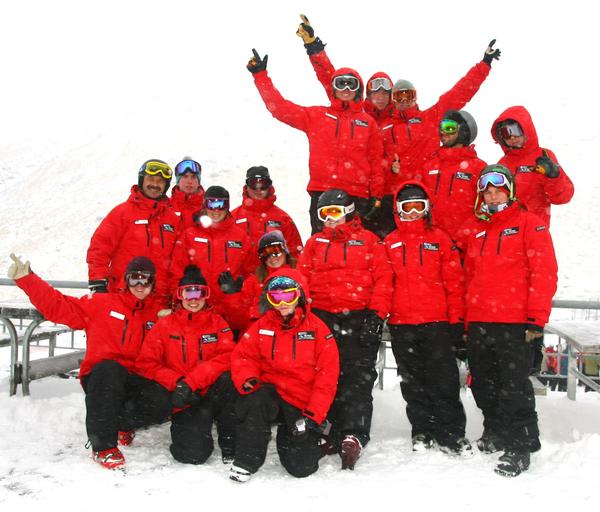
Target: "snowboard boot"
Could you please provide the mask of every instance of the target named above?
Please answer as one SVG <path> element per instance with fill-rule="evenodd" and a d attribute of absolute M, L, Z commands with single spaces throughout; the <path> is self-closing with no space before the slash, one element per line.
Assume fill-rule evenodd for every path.
<path fill-rule="evenodd" d="M 321 451 L 320 456 L 321 458 L 329 455 L 333 455 L 339 452 L 338 446 L 336 444 L 331 438 L 321 438 L 319 442 L 319 446 Z"/>
<path fill-rule="evenodd" d="M 251 473 L 247 470 L 238 466 L 232 465 L 229 472 L 229 479 L 236 482 L 243 483 L 249 481 L 251 477 Z"/>
<path fill-rule="evenodd" d="M 434 442 L 431 436 L 427 434 L 417 434 L 412 437 L 412 452 L 423 453 L 429 450 L 434 447 Z"/>
<path fill-rule="evenodd" d="M 132 444 L 133 440 L 135 437 L 135 430 L 130 430 L 128 431 L 119 431 L 117 441 L 118 441 L 118 445 L 123 446 L 129 446 Z"/>
<path fill-rule="evenodd" d="M 499 462 L 494 471 L 501 476 L 512 477 L 517 476 L 528 469 L 530 464 L 530 454 L 527 452 L 517 452 L 507 451 L 499 458 Z"/>
<path fill-rule="evenodd" d="M 348 469 L 353 470 L 355 465 L 361 454 L 362 450 L 362 446 L 359 440 L 354 435 L 346 435 L 342 441 L 340 450 L 340 454 L 342 462 L 342 470 Z"/>
<path fill-rule="evenodd" d="M 442 444 L 438 442 L 439 450 L 449 455 L 458 456 L 465 458 L 468 458 L 473 456 L 472 446 L 469 440 L 465 438 L 457 438 L 449 441 Z"/>
<path fill-rule="evenodd" d="M 125 459 L 121 451 L 116 447 L 108 449 L 99 452 L 93 451 L 92 455 L 94 460 L 94 461 L 98 462 L 101 466 L 107 469 L 114 470 L 125 470 Z"/>
<path fill-rule="evenodd" d="M 477 446 L 480 452 L 487 454 L 495 453 L 504 449 L 504 443 L 502 439 L 497 435 L 492 433 L 486 433 L 484 430 L 482 437 L 476 441 Z"/>

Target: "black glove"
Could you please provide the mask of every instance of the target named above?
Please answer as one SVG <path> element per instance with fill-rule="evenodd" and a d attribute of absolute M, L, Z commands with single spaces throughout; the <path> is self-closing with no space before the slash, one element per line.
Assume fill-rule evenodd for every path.
<path fill-rule="evenodd" d="M 381 209 L 381 199 L 374 197 L 369 198 L 367 214 L 366 212 L 363 217 L 367 220 L 371 220 L 376 218 L 379 216 Z"/>
<path fill-rule="evenodd" d="M 383 326 L 384 321 L 372 310 L 370 309 L 365 318 L 363 326 L 360 333 L 359 344 L 366 348 L 374 346 L 378 346 L 381 341 Z"/>
<path fill-rule="evenodd" d="M 248 60 L 247 69 L 253 74 L 257 73 L 261 71 L 265 71 L 267 67 L 268 55 L 265 55 L 262 59 L 256 50 L 252 48 L 253 56 L 249 61 Z"/>
<path fill-rule="evenodd" d="M 177 408 L 181 408 L 189 404 L 192 395 L 192 391 L 189 385 L 183 379 L 179 379 L 174 390 L 171 394 L 171 400 L 172 406 Z"/>
<path fill-rule="evenodd" d="M 245 392 L 250 393 L 254 392 L 258 387 L 260 383 L 260 381 L 256 378 L 249 378 L 242 384 L 242 388 Z"/>
<path fill-rule="evenodd" d="M 321 425 L 317 424 L 314 420 L 305 416 L 301 416 L 295 423 L 292 429 L 292 434 L 296 441 L 302 441 L 308 436 L 311 431 L 319 435 L 321 435 L 323 431 L 323 426 L 325 423 Z"/>
<path fill-rule="evenodd" d="M 460 323 L 450 324 L 449 328 L 452 344 L 452 349 L 454 353 L 456 359 L 465 362 L 467 361 L 467 356 L 466 335 L 464 327 L 464 324 Z"/>
<path fill-rule="evenodd" d="M 543 337 L 543 328 L 537 325 L 533 324 L 526 324 L 525 340 L 528 344 L 537 338 Z"/>
<path fill-rule="evenodd" d="M 493 46 L 496 42 L 496 39 L 493 39 L 489 44 L 484 53 L 483 60 L 484 64 L 485 63 L 491 67 L 493 59 L 499 60 L 501 53 L 500 49 L 494 49 Z"/>
<path fill-rule="evenodd" d="M 560 166 L 556 163 L 552 161 L 545 150 L 542 150 L 542 155 L 536 159 L 536 166 L 535 171 L 545 176 L 545 177 L 553 179 L 558 177 L 560 173 Z"/>
<path fill-rule="evenodd" d="M 100 279 L 96 280 L 89 280 L 88 285 L 90 292 L 95 293 L 106 293 L 109 291 L 107 290 L 108 280 L 106 279 Z"/>
<path fill-rule="evenodd" d="M 243 277 L 239 276 L 235 281 L 230 271 L 224 271 L 219 275 L 218 280 L 219 285 L 224 294 L 232 294 L 240 292 L 242 288 L 243 282 Z"/>

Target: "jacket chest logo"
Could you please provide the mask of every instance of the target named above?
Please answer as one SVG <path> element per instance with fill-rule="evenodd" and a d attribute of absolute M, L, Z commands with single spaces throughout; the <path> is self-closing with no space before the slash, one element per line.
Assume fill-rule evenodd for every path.
<path fill-rule="evenodd" d="M 470 181 L 472 178 L 472 174 L 459 171 L 455 174 L 456 178 L 457 179 L 461 180 Z"/>
<path fill-rule="evenodd" d="M 266 223 L 267 227 L 273 228 L 277 228 L 281 227 L 281 222 L 276 220 L 268 220 Z"/>
<path fill-rule="evenodd" d="M 357 126 L 366 127 L 370 126 L 369 125 L 367 121 L 359 120 L 355 120 L 354 123 Z"/>
<path fill-rule="evenodd" d="M 207 334 L 202 335 L 200 340 L 202 344 L 208 344 L 215 343 L 219 340 L 218 339 L 217 333 L 211 333 Z"/>
<path fill-rule="evenodd" d="M 423 244 L 423 248 L 424 250 L 433 251 L 439 251 L 439 244 L 437 243 L 424 242 Z"/>
<path fill-rule="evenodd" d="M 517 167 L 517 172 L 522 173 L 529 173 L 534 172 L 534 166 L 533 166 L 522 165 Z"/>
<path fill-rule="evenodd" d="M 297 335 L 297 340 L 300 341 L 315 340 L 315 332 L 313 331 L 299 331 Z"/>
<path fill-rule="evenodd" d="M 507 228 L 502 231 L 502 236 L 509 236 L 513 235 L 518 234 L 519 230 L 519 227 L 513 227 L 511 228 Z"/>
<path fill-rule="evenodd" d="M 174 233 L 175 231 L 175 227 L 170 224 L 163 224 L 162 227 L 163 231 L 172 232 Z"/>
<path fill-rule="evenodd" d="M 348 242 L 348 246 L 364 246 L 365 244 L 366 243 L 362 240 L 349 240 Z"/>
<path fill-rule="evenodd" d="M 422 118 L 418 117 L 416 117 L 408 119 L 408 124 L 421 124 L 422 122 Z"/>
<path fill-rule="evenodd" d="M 145 323 L 145 330 L 148 331 L 152 329 L 154 327 L 155 323 L 155 322 L 150 320 Z"/>
<path fill-rule="evenodd" d="M 242 242 L 240 241 L 228 240 L 227 243 L 227 247 L 230 248 L 238 249 L 242 249 Z"/>

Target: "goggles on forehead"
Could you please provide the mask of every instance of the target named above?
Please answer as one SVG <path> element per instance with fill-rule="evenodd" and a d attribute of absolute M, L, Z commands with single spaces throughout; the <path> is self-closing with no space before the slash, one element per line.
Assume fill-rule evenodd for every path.
<path fill-rule="evenodd" d="M 145 287 L 151 286 L 154 282 L 155 275 L 149 272 L 134 272 L 126 274 L 125 279 L 128 287 L 134 287 L 138 285 Z"/>
<path fill-rule="evenodd" d="M 417 213 L 423 213 L 429 211 L 429 200 L 425 199 L 406 199 L 408 200 L 397 201 L 397 209 L 398 213 L 408 214 Z"/>
<path fill-rule="evenodd" d="M 201 166 L 196 162 L 192 160 L 182 160 L 175 168 L 175 175 L 182 176 L 187 173 L 191 173 L 195 175 L 201 175 Z"/>
<path fill-rule="evenodd" d="M 266 292 L 266 296 L 267 300 L 272 306 L 277 307 L 282 305 L 289 306 L 293 305 L 297 303 L 300 297 L 300 291 L 298 287 L 291 287 L 293 288 L 282 289 L 278 289 L 270 290 Z"/>
<path fill-rule="evenodd" d="M 514 121 L 508 121 L 499 124 L 497 128 L 498 134 L 502 140 L 506 140 L 512 137 L 520 137 L 524 135 L 521 127 L 518 122 Z"/>
<path fill-rule="evenodd" d="M 204 197 L 204 206 L 209 210 L 229 210 L 229 200 L 226 198 L 216 198 Z"/>
<path fill-rule="evenodd" d="M 173 174 L 172 170 L 168 164 L 162 162 L 150 160 L 150 161 L 144 163 L 140 170 L 141 173 L 145 173 L 147 175 L 154 176 L 159 174 L 166 180 L 171 179 Z"/>
<path fill-rule="evenodd" d="M 176 293 L 177 299 L 182 300 L 195 300 L 206 299 L 210 297 L 210 290 L 207 285 L 193 284 L 188 285 L 178 286 Z"/>
<path fill-rule="evenodd" d="M 372 79 L 368 83 L 368 92 L 374 92 L 382 89 L 387 92 L 391 92 L 392 86 L 390 80 L 384 77 L 381 77 Z"/>
<path fill-rule="evenodd" d="M 458 132 L 459 128 L 459 122 L 449 119 L 443 119 L 440 123 L 439 130 L 441 134 L 449 135 L 453 135 Z"/>
<path fill-rule="evenodd" d="M 402 101 L 407 102 L 411 102 L 416 100 L 416 90 L 412 89 L 403 89 L 397 90 L 392 92 L 392 100 L 395 102 L 400 102 Z"/>
<path fill-rule="evenodd" d="M 504 187 L 511 191 L 511 185 L 508 179 L 504 174 L 497 172 L 490 172 L 485 174 L 479 178 L 477 184 L 477 189 L 479 193 L 485 191 L 488 186 L 500 187 Z"/>
<path fill-rule="evenodd" d="M 352 75 L 342 75 L 334 77 L 332 84 L 334 89 L 338 91 L 342 91 L 347 90 L 354 92 L 358 90 L 360 86 L 360 83 L 358 79 Z"/>
<path fill-rule="evenodd" d="M 327 220 L 331 220 L 336 221 L 355 211 L 354 202 L 348 206 L 336 205 L 332 205 L 324 206 L 318 209 L 318 217 L 321 221 L 326 222 Z"/>
<path fill-rule="evenodd" d="M 263 261 L 271 257 L 276 257 L 280 256 L 284 253 L 284 249 L 282 243 L 276 243 L 263 247 L 259 252 L 259 258 Z"/>
<path fill-rule="evenodd" d="M 257 177 L 251 177 L 246 180 L 246 185 L 250 188 L 254 190 L 268 190 L 272 184 L 272 182 L 270 179 Z"/>

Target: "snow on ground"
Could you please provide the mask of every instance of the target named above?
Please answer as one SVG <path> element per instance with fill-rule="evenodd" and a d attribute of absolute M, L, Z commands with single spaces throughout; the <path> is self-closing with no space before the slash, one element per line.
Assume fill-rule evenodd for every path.
<path fill-rule="evenodd" d="M 285 97 L 305 106 L 326 101 L 295 32 L 301 11 L 308 15 L 335 65 L 357 68 L 366 80 L 376 70 L 386 70 L 394 79 L 408 78 L 418 87 L 420 107 L 428 107 L 480 58 L 489 40 L 495 37 L 503 55 L 467 109 L 479 123 L 478 154 L 493 163 L 502 155 L 488 133 L 494 118 L 509 105 L 523 104 L 531 111 L 542 145 L 552 148 L 576 185 L 574 202 L 553 209 L 552 229 L 560 267 L 558 298 L 599 300 L 600 286 L 596 271 L 600 182 L 595 155 L 600 142 L 597 71 L 594 66 L 596 19 L 588 2 L 532 1 L 513 5 L 472 0 L 368 3 L 351 0 L 344 2 L 256 0 L 252 2 L 131 1 L 24 0 L 2 3 L 0 41 L 3 52 L 0 136 L 0 274 L 6 270 L 12 250 L 31 260 L 35 270 L 45 278 L 87 280 L 85 253 L 92 232 L 107 212 L 126 198 L 142 161 L 155 156 L 174 164 L 187 154 L 202 162 L 204 185 L 223 184 L 239 201 L 245 169 L 256 164 L 268 165 L 274 178 L 280 204 L 295 218 L 305 239 L 308 235 L 307 146 L 304 135 L 274 120 L 265 109 L 244 66 L 254 48 L 269 55 L 269 72 Z M 495 457 L 479 455 L 465 462 L 436 453 L 415 457 L 409 449 L 409 429 L 397 384 L 375 392 L 373 439 L 354 472 L 341 472 L 335 456 L 325 460 L 319 473 L 304 481 L 285 476 L 272 450 L 262 471 L 245 487 L 228 482 L 225 469 L 216 455 L 204 468 L 176 464 L 168 453 L 168 425 L 143 432 L 125 451 L 130 472 L 123 478 L 92 464 L 85 443 L 83 395 L 76 381 L 51 378 L 32 383 L 32 397 L 8 397 L 7 356 L 0 353 L 0 505 L 97 510 L 135 506 L 146 509 L 226 505 L 245 510 L 357 510 L 364 507 L 466 510 L 473 506 L 491 509 L 595 507 L 600 451 L 600 402 L 597 394 L 581 393 L 576 403 L 557 392 L 537 399 L 544 449 L 533 456 L 531 471 L 514 480 L 503 479 L 492 472 Z M 474 440 L 481 434 L 481 417 L 469 393 L 463 398 L 468 416 L 467 434 Z M 17 290 L 1 287 L 0 298 L 23 297 Z"/>

